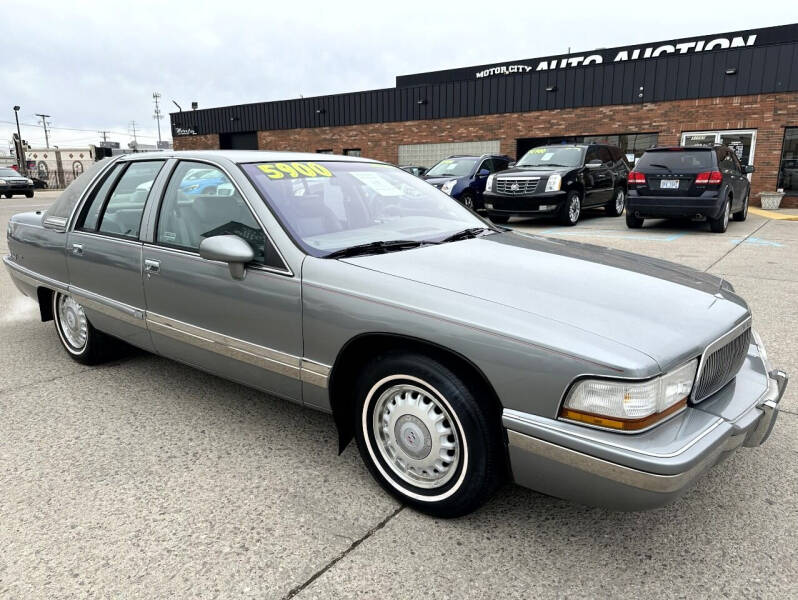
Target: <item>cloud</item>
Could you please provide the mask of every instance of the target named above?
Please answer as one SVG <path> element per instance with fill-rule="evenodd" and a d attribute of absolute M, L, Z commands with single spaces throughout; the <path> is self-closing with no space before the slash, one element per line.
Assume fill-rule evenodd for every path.
<path fill-rule="evenodd" d="M 602 10 L 595 2 L 496 4 L 480 2 L 437 3 L 409 1 L 398 3 L 353 2 L 152 2 L 64 2 L 60 0 L 38 2 L 35 11 L 17 12 L 14 26 L 3 31 L 8 55 L 0 72 L 0 153 L 14 130 L 12 104 L 21 104 L 20 121 L 36 125 L 36 112 L 51 113 L 54 126 L 88 131 L 53 130 L 50 142 L 63 146 L 97 141 L 99 128 L 119 132 L 111 137 L 127 144 L 129 122 L 135 120 L 145 141 L 152 142 L 156 134 L 152 111 L 152 91 L 162 92 L 164 112 L 175 110 L 172 98 L 187 109 L 194 100 L 207 107 L 394 86 L 395 75 L 561 53 L 572 47 L 574 51 L 770 25 L 775 22 L 759 15 L 772 15 L 796 22 L 798 14 L 786 15 L 784 2 L 759 2 L 753 16 L 747 2 L 720 12 L 714 5 L 671 1 L 668 8 L 640 3 Z M 44 142 L 41 127 L 25 127 L 23 136 L 34 142 Z M 165 138 L 170 138 L 168 116 L 161 122 Z"/>

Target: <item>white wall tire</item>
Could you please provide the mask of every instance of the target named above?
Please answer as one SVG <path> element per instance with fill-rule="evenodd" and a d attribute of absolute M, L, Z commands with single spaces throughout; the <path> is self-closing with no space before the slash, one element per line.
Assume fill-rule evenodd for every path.
<path fill-rule="evenodd" d="M 52 292 L 52 312 L 56 330 L 62 346 L 72 359 L 82 364 L 91 365 L 97 364 L 108 359 L 113 339 L 95 329 L 89 321 L 81 304 L 73 296 L 59 292 Z"/>

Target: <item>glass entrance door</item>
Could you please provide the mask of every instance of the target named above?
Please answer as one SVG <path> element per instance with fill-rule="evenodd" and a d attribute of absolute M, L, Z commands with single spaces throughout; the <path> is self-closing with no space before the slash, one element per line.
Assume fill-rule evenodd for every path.
<path fill-rule="evenodd" d="M 736 130 L 730 131 L 725 131 L 686 132 L 682 134 L 682 146 L 689 146 L 715 144 L 722 144 L 727 146 L 736 153 L 742 165 L 745 166 L 754 164 L 754 155 L 756 139 L 756 130 Z M 749 173 L 748 178 L 752 178 Z"/>

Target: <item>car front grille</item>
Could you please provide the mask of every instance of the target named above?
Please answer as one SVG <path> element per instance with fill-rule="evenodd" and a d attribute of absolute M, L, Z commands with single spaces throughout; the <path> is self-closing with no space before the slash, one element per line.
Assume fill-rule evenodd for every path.
<path fill-rule="evenodd" d="M 497 178 L 495 192 L 501 194 L 514 196 L 523 195 L 531 195 L 536 191 L 540 178 L 538 177 L 514 178 Z"/>
<path fill-rule="evenodd" d="M 743 332 L 717 349 L 712 350 L 703 357 L 702 362 L 699 366 L 700 372 L 694 388 L 693 397 L 693 402 L 699 402 L 718 391 L 734 378 L 742 366 L 748 351 L 751 339 L 751 328 L 747 327 Z"/>

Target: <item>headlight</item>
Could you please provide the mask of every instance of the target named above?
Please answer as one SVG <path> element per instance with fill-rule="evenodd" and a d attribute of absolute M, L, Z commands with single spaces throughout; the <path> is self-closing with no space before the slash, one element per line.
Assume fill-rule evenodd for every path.
<path fill-rule="evenodd" d="M 559 191 L 561 188 L 561 183 L 562 179 L 560 174 L 554 173 L 548 177 L 548 179 L 545 190 L 546 192 Z"/>
<path fill-rule="evenodd" d="M 485 190 L 489 192 L 492 188 L 492 186 L 494 178 L 494 174 L 490 174 L 487 179 L 486 182 L 486 186 Z"/>
<path fill-rule="evenodd" d="M 566 399 L 560 412 L 561 418 L 606 428 L 627 431 L 637 431 L 647 428 L 684 407 L 692 389 L 699 359 L 695 359 L 666 374 L 650 380 L 641 382 L 614 380 L 584 379 L 573 386 Z"/>
<path fill-rule="evenodd" d="M 0 185 L 3 185 L 7 183 L 8 182 L 4 179 L 0 179 Z"/>
<path fill-rule="evenodd" d="M 32 185 L 34 183 L 33 180 L 29 179 L 26 180 L 28 185 Z"/>
<path fill-rule="evenodd" d="M 455 186 L 457 182 L 457 180 L 449 180 L 442 185 L 441 190 L 442 191 L 447 194 L 451 195 L 452 191 Z"/>

